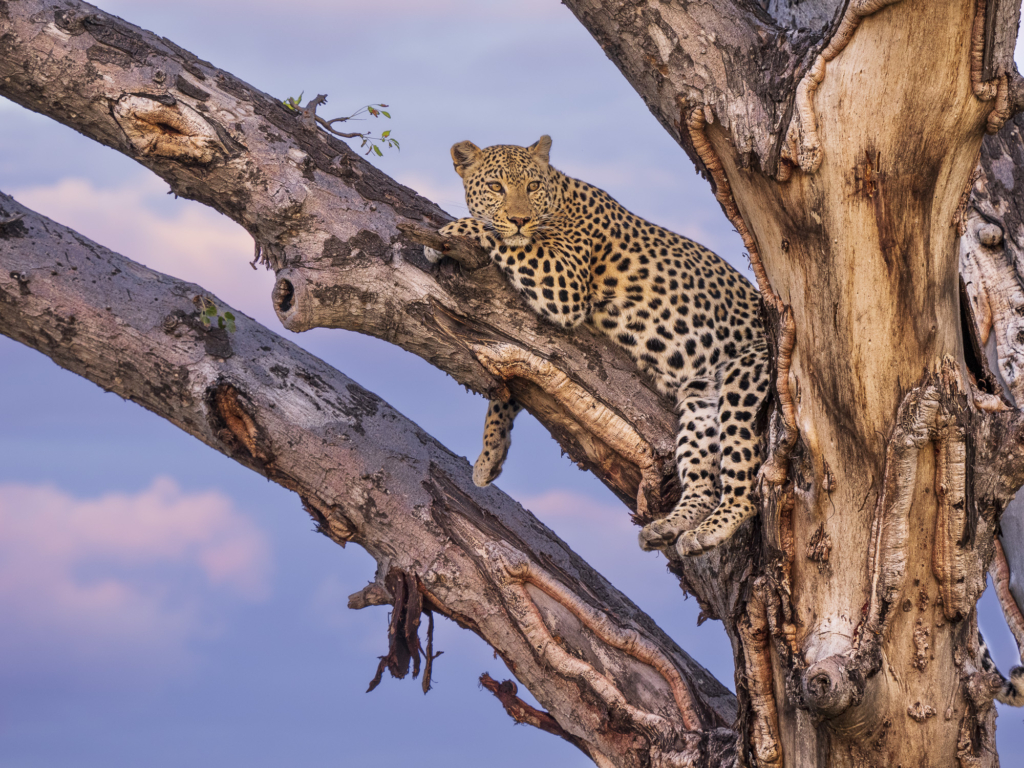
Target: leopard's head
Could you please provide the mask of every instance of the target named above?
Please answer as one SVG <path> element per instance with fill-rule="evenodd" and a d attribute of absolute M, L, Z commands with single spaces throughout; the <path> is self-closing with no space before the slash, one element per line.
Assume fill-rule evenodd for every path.
<path fill-rule="evenodd" d="M 529 147 L 503 145 L 493 146 L 482 150 L 469 141 L 458 142 L 451 149 L 455 169 L 463 179 L 467 203 L 471 216 L 493 227 L 495 233 L 506 245 L 519 247 L 527 245 L 538 231 L 549 221 L 557 203 L 549 160 L 551 138 L 545 135 Z"/>

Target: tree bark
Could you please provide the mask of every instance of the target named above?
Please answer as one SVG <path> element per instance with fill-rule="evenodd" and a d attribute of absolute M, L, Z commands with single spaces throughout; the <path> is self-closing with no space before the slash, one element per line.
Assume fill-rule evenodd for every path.
<path fill-rule="evenodd" d="M 565 0 L 711 182 L 726 214 L 744 239 L 764 300 L 777 371 L 759 525 L 745 527 L 726 547 L 672 565 L 709 615 L 724 620 L 738 667 L 740 753 L 750 766 L 994 765 L 994 679 L 979 668 L 975 609 L 993 553 L 1002 512 L 1024 480 L 1022 417 L 1000 394 L 985 365 L 984 338 L 1013 397 L 1019 276 L 981 248 L 994 249 L 993 224 L 1016 245 L 1024 235 L 1011 210 L 1021 133 L 1013 126 L 982 155 L 989 191 L 971 185 L 982 142 L 1024 104 L 1024 90 L 1011 58 L 1020 3 L 1009 0 L 939 3 L 918 0 L 643 2 Z M 175 192 L 208 203 L 250 230 L 261 258 L 278 272 L 274 304 L 287 328 L 342 327 L 371 333 L 419 354 L 488 397 L 523 401 L 575 459 L 601 477 L 645 522 L 667 511 L 675 500 L 672 406 L 638 381 L 631 362 L 605 339 L 545 326 L 466 243 L 439 243 L 427 232 L 448 219 L 436 207 L 385 177 L 317 128 L 310 111 L 294 111 L 164 40 L 74 0 L 0 1 L 0 93 L 134 157 L 168 181 Z M 470 595 L 506 607 L 507 620 L 535 650 L 528 683 L 561 726 L 601 764 L 708 765 L 730 758 L 720 724 L 697 706 L 690 716 L 665 664 L 618 635 L 550 578 L 551 564 L 516 545 L 528 564 L 477 525 L 474 533 L 448 534 L 477 554 L 458 566 L 486 570 L 497 589 Z M 551 623 L 564 621 L 645 662 L 663 709 L 615 698 L 622 679 L 549 644 Z M 539 659 L 591 692 L 579 711 L 549 706 Z M 409 572 L 427 581 L 416 562 L 388 570 L 366 602 L 386 595 L 408 615 Z M 1009 576 L 998 576 L 1012 597 L 1024 548 L 1004 524 Z M 418 250 L 421 243 L 446 246 L 461 265 L 431 269 Z M 440 496 L 460 509 L 476 498 L 460 482 Z M 962 306 L 958 267 L 962 262 L 968 303 Z M 391 632 L 400 656 L 403 626 Z"/>

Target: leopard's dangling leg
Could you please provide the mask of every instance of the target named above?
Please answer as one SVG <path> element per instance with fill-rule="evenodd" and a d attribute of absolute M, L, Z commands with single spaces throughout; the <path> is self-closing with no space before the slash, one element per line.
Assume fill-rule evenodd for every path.
<path fill-rule="evenodd" d="M 486 487 L 499 476 L 511 444 L 511 433 L 515 418 L 523 407 L 512 399 L 507 402 L 495 401 L 490 402 L 485 420 L 482 452 L 475 462 L 473 474 L 473 483 L 479 487 Z"/>
<path fill-rule="evenodd" d="M 752 497 L 756 475 L 761 463 L 761 440 L 754 432 L 756 415 L 767 393 L 769 384 L 765 352 L 763 345 L 724 365 L 722 386 L 718 406 L 717 420 L 720 425 L 721 465 L 719 477 L 721 486 L 721 502 L 707 518 L 697 526 L 682 533 L 674 546 L 680 556 L 694 556 L 717 546 L 730 538 L 745 521 L 757 514 L 757 507 Z"/>
<path fill-rule="evenodd" d="M 716 505 L 720 497 L 718 480 L 719 462 L 718 383 L 710 379 L 694 379 L 682 386 L 679 394 L 680 430 L 677 436 L 676 462 L 683 490 L 681 499 L 667 516 L 646 526 L 640 533 L 640 547 L 649 550 L 670 546 L 684 532 L 696 527 Z"/>
<path fill-rule="evenodd" d="M 982 671 L 996 675 L 999 681 L 999 686 L 994 695 L 994 699 L 1009 706 L 1020 707 L 1024 706 L 1024 666 L 1012 667 L 1009 680 L 998 670 L 982 635 L 979 630 L 978 637 Z"/>

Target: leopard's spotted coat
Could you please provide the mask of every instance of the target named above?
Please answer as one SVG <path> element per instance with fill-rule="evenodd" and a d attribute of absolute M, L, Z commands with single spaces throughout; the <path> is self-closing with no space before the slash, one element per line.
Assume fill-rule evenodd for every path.
<path fill-rule="evenodd" d="M 545 136 L 530 147 L 494 146 L 482 150 L 466 140 L 451 148 L 456 170 L 463 177 L 470 217 L 449 223 L 440 232 L 471 237 L 481 244 L 537 313 L 569 328 L 585 321 L 623 346 L 663 393 L 675 398 L 681 419 L 675 455 L 684 493 L 672 513 L 644 528 L 639 538 L 646 549 L 674 545 L 681 555 L 696 555 L 727 540 L 757 510 L 750 496 L 760 461 L 760 441 L 754 433 L 754 418 L 768 390 L 768 364 L 756 290 L 732 267 L 701 245 L 635 216 L 600 189 L 564 175 L 549 165 L 550 138 Z M 510 443 L 510 433 L 519 405 L 492 403 L 487 415 L 483 452 L 475 465 L 474 480 L 484 486 L 498 476 Z"/>

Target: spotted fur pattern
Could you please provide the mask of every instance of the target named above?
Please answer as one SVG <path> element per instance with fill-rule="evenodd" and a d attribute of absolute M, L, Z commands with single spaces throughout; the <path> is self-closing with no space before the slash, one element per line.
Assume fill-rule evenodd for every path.
<path fill-rule="evenodd" d="M 981 667 L 984 672 L 997 675 L 1000 681 L 1000 686 L 995 695 L 996 700 L 1013 707 L 1024 707 L 1024 666 L 1014 666 L 1010 672 L 1010 679 L 1006 679 L 995 665 L 983 637 L 979 631 L 978 637 L 981 659 Z"/>
<path fill-rule="evenodd" d="M 474 467 L 473 480 L 478 487 L 486 487 L 499 476 L 511 443 L 511 431 L 514 425 L 514 420 L 523 407 L 513 400 L 503 402 L 497 401 L 490 401 L 485 421 L 482 451 Z"/>
<path fill-rule="evenodd" d="M 565 175 L 549 165 L 550 138 L 545 136 L 530 147 L 496 146 L 482 150 L 466 140 L 451 148 L 456 170 L 463 178 L 471 217 L 453 221 L 440 231 L 475 238 L 537 313 L 566 328 L 587 322 L 622 346 L 663 393 L 675 399 L 680 415 L 676 459 L 683 490 L 681 501 L 669 515 L 643 528 L 640 545 L 649 549 L 673 546 L 682 555 L 696 555 L 725 541 L 757 510 L 751 497 L 754 479 L 761 460 L 759 439 L 754 434 L 755 415 L 768 390 L 767 354 L 759 312 L 759 295 L 737 271 L 706 248 L 630 213 L 604 191 Z M 491 405 L 485 427 L 485 447 L 475 466 L 474 480 L 488 482 L 497 476 L 508 448 L 508 436 L 515 413 Z"/>

